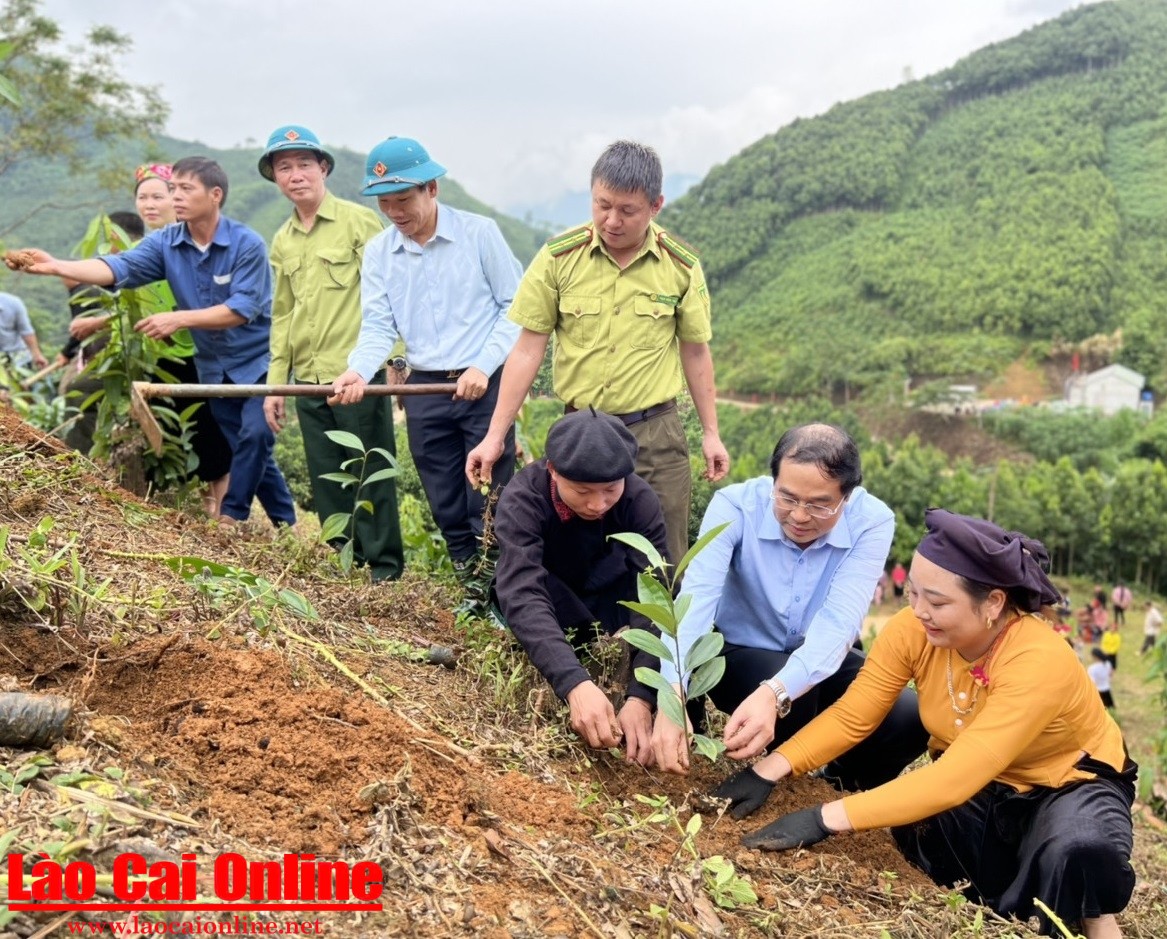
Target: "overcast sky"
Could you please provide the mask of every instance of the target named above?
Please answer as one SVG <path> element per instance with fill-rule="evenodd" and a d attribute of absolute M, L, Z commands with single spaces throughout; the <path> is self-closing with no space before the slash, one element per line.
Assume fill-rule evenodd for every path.
<path fill-rule="evenodd" d="M 565 191 L 586 189 L 589 167 L 606 142 L 627 136 L 656 146 L 669 173 L 701 174 L 794 118 L 822 113 L 834 103 L 900 84 L 908 68 L 917 79 L 948 66 L 967 54 L 1080 4 L 1068 0 L 782 0 L 590 0 L 584 3 L 527 0 L 424 0 L 420 3 L 336 0 L 42 0 L 42 10 L 78 41 L 93 23 L 110 24 L 134 40 L 127 67 L 131 81 L 159 86 L 172 111 L 167 133 L 218 147 L 262 143 L 280 123 L 305 123 L 326 142 L 363 152 L 389 134 L 417 137 L 472 194 L 502 209 L 549 200 Z"/>

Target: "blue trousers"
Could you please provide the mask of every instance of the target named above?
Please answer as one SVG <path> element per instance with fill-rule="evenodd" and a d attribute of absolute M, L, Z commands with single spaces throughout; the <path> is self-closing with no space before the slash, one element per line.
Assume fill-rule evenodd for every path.
<path fill-rule="evenodd" d="M 475 557 L 483 529 L 484 496 L 465 479 L 464 468 L 467 455 L 485 436 L 497 400 L 501 375 L 501 367 L 490 378 L 486 394 L 476 401 L 457 401 L 445 394 L 402 397 L 406 413 L 409 448 L 434 518 L 446 542 L 449 555 L 457 563 Z M 515 456 L 514 427 L 506 435 L 503 455 L 495 465 L 492 476 L 493 489 L 497 492 L 509 481 L 514 472 Z M 430 373 L 412 372 L 408 383 L 422 383 L 439 380 Z"/>
<path fill-rule="evenodd" d="M 238 520 L 246 520 L 249 516 L 253 499 L 258 498 L 273 525 L 293 525 L 296 519 L 293 499 L 273 456 L 274 435 L 267 425 L 263 413 L 263 397 L 246 398 L 211 398 L 210 403 L 212 412 L 231 449 L 230 481 L 227 493 L 220 508 L 222 514 Z"/>

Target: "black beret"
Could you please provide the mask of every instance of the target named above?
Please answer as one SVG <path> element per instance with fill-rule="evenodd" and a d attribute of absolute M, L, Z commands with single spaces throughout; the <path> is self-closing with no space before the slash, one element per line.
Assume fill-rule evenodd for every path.
<path fill-rule="evenodd" d="M 1017 532 L 1007 531 L 987 520 L 956 514 L 940 508 L 930 508 L 925 513 L 926 534 L 916 549 L 920 555 L 948 571 L 976 582 L 1026 596 L 1023 605 L 1028 612 L 1036 612 L 1044 605 L 1051 605 L 1061 602 L 1061 594 L 1048 578 L 1049 556 L 1043 543 Z"/>
<path fill-rule="evenodd" d="M 571 481 L 588 483 L 597 482 L 605 483 L 620 480 L 633 473 L 638 447 L 635 437 L 619 419 L 590 407 L 564 416 L 551 427 L 546 438 L 545 456 L 558 474 Z"/>

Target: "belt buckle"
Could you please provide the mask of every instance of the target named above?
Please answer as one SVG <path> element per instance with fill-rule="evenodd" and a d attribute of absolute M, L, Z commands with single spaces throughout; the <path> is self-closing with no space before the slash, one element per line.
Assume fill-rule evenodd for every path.
<path fill-rule="evenodd" d="M 456 380 L 460 378 L 463 370 L 448 370 L 445 375 L 446 380 Z"/>

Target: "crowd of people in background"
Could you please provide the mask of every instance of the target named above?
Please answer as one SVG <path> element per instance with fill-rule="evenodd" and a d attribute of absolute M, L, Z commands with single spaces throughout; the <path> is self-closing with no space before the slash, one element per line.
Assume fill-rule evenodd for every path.
<path fill-rule="evenodd" d="M 784 817 L 743 839 L 750 848 L 787 851 L 848 831 L 889 826 L 902 853 L 937 881 L 1054 934 L 1053 914 L 1095 939 L 1121 935 L 1116 919 L 1133 892 L 1131 805 L 1136 771 L 1113 715 L 1112 681 L 1133 596 L 1125 582 L 1097 589 L 1065 642 L 1057 625 L 1072 607 L 1050 579 L 1042 542 L 984 520 L 931 508 L 916 552 L 888 567 L 896 516 L 865 488 L 857 446 L 841 427 L 809 422 L 779 434 L 767 475 L 718 490 L 700 523 L 708 548 L 691 557 L 680 588 L 689 596 L 677 624 L 683 662 L 711 631 L 724 639 L 725 676 L 689 706 L 684 727 L 657 708 L 658 693 L 631 671 L 618 709 L 584 662 L 589 641 L 652 623 L 631 607 L 650 550 L 675 566 L 687 555 L 692 474 L 677 398 L 687 391 L 701 428 L 700 463 L 712 483 L 726 478 L 731 459 L 720 438 L 714 398 L 711 300 L 699 257 L 655 221 L 663 202 L 661 161 L 649 146 L 618 140 L 602 152 L 591 172 L 592 220 L 550 239 L 524 273 L 493 220 L 446 205 L 438 196 L 445 170 L 416 139 L 390 136 L 368 153 L 362 191 L 380 210 L 337 198 L 328 188 L 336 160 L 309 128 L 289 123 L 272 132 L 256 168 L 291 204 L 272 244 L 224 213 L 229 183 L 219 164 L 199 156 L 138 168 L 133 187 L 138 213 L 117 223 L 127 238 L 100 257 L 64 260 L 27 248 L 10 267 L 60 278 L 74 295 L 76 315 L 58 364 L 73 363 L 67 383 L 81 392 L 99 344 L 119 341 L 108 315 L 89 309 L 90 288 L 151 289 L 156 298 L 128 328 L 167 347 L 171 377 L 213 385 L 268 384 L 268 396 L 205 399 L 191 443 L 209 514 L 227 526 L 248 520 L 256 499 L 275 525 L 295 525 L 295 506 L 272 450 L 296 385 L 317 386 L 319 397 L 295 396 L 314 502 L 322 524 L 338 514 L 355 519 L 342 541 L 375 582 L 400 578 L 405 564 L 391 464 L 395 454 L 392 393 L 403 400 L 409 449 L 455 570 L 469 588 L 484 559 L 483 512 L 496 499 L 497 574 L 482 595 L 567 707 L 571 726 L 588 747 L 624 747 L 627 761 L 673 773 L 688 773 L 691 731 L 704 729 L 709 707 L 729 715 L 721 736 L 730 758 L 754 761 L 716 788 L 737 819 L 757 811 L 784 778 L 817 770 L 842 796 Z M 564 406 L 540 460 L 518 466 L 513 425 L 554 335 L 553 390 Z M 0 355 L 11 365 L 47 366 L 22 303 L 0 293 Z M 352 454 L 337 432 L 352 434 L 375 459 L 360 495 L 335 477 Z M 889 587 L 899 608 L 866 649 L 860 633 L 871 599 L 883 604 Z M 629 664 L 658 671 L 663 693 L 684 688 L 685 671 L 640 649 Z M 1158 642 L 1163 615 L 1147 600 L 1142 655 Z M 609 536 L 638 534 L 642 548 Z M 1088 670 L 1073 651 L 1090 649 Z"/>

